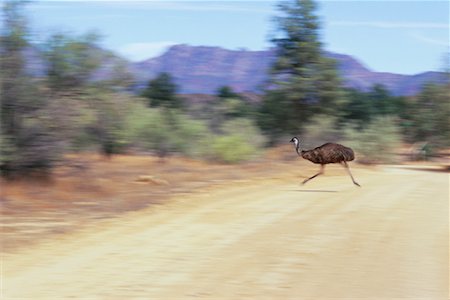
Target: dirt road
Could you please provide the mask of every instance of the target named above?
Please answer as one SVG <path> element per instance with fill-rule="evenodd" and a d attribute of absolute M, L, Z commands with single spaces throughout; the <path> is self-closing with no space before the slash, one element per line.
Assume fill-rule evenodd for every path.
<path fill-rule="evenodd" d="M 201 190 L 157 207 L 127 214 L 122 217 L 106 221 L 88 230 L 59 236 L 58 240 L 51 240 L 23 251 L 3 256 L 3 298 L 8 299 L 136 299 L 327 299 L 331 298 L 356 299 L 448 299 L 449 176 L 446 172 L 417 170 L 398 167 L 381 167 L 373 169 L 354 168 L 353 172 L 363 188 L 355 187 L 342 169 L 330 167 L 326 174 L 301 187 L 299 178 L 294 172 L 259 180 L 241 180 Z"/>

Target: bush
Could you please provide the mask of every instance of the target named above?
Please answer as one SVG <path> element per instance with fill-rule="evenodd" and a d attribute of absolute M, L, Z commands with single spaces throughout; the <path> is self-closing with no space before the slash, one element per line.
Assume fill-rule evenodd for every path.
<path fill-rule="evenodd" d="M 450 85 L 442 85 L 426 84 L 423 88 L 420 94 L 416 96 L 411 106 L 409 114 L 405 116 L 408 120 L 408 125 L 405 129 L 406 136 L 413 142 L 419 142 L 428 143 L 430 147 L 434 148 L 435 150 L 444 149 L 450 146 L 450 124 L 448 120 L 448 117 L 450 113 L 450 104 L 449 100 L 450 96 Z"/>
<path fill-rule="evenodd" d="M 168 148 L 168 140 L 170 136 L 170 131 L 166 121 L 165 122 L 159 109 L 152 109 L 147 107 L 140 103 L 134 103 L 127 114 L 127 118 L 123 135 L 127 138 L 127 143 L 141 149 L 153 151 L 156 151 L 161 154 L 164 149 Z"/>
<path fill-rule="evenodd" d="M 368 124 L 364 130 L 357 130 L 355 126 L 348 126 L 345 131 L 346 141 L 345 140 L 346 145 L 352 147 L 359 157 L 357 160 L 364 163 L 390 163 L 395 162 L 396 158 L 395 154 L 395 150 L 398 149 L 401 143 L 401 136 L 399 128 L 395 119 L 387 117 L 379 117 Z"/>
<path fill-rule="evenodd" d="M 95 126 L 96 119 L 96 115 L 94 110 L 84 106 L 82 106 L 73 108 L 76 116 L 71 123 L 71 129 L 67 136 L 69 140 L 70 146 L 70 150 L 79 151 L 90 148 L 93 145 L 97 144 L 97 139 L 94 134 L 93 129 Z"/>
<path fill-rule="evenodd" d="M 172 118 L 173 126 L 173 133 L 170 138 L 171 140 L 171 146 L 174 151 L 178 152 L 191 157 L 204 157 L 208 154 L 208 150 L 212 134 L 208 130 L 206 123 L 203 121 L 195 120 L 184 114 L 176 111 Z"/>
<path fill-rule="evenodd" d="M 227 163 L 238 163 L 242 161 L 248 160 L 254 153 L 255 149 L 239 135 L 229 135 L 227 136 L 221 136 L 216 138 L 212 147 L 213 157 L 215 159 Z"/>
<path fill-rule="evenodd" d="M 213 139 L 211 149 L 211 157 L 216 160 L 227 163 L 237 163 L 251 159 L 255 157 L 263 146 L 266 141 L 252 121 L 248 119 L 234 119 L 224 124 L 223 128 L 224 134 Z"/>
<path fill-rule="evenodd" d="M 127 143 L 143 149 L 155 152 L 162 157 L 171 152 L 175 152 L 194 157 L 202 157 L 205 155 L 209 137 L 209 132 L 204 122 L 192 119 L 183 113 L 175 109 L 161 108 L 149 108 L 139 103 L 134 103 L 127 115 L 125 130 L 123 136 L 127 138 Z"/>
<path fill-rule="evenodd" d="M 10 172 L 12 167 L 13 167 L 14 162 L 17 161 L 18 157 L 17 148 L 15 144 L 14 140 L 11 136 L 4 134 L 0 134 L 0 170 L 1 168 L 3 174 Z"/>
<path fill-rule="evenodd" d="M 310 149 L 319 146 L 327 142 L 337 142 L 341 140 L 343 135 L 337 127 L 337 118 L 327 115 L 316 115 L 303 127 L 302 134 L 299 138 L 304 143 L 301 145 L 308 149 Z"/>
<path fill-rule="evenodd" d="M 9 177 L 28 175 L 32 172 L 38 172 L 42 174 L 48 174 L 57 162 L 61 159 L 62 148 L 62 143 L 58 141 L 58 138 L 46 124 L 37 118 L 27 118 L 24 122 L 22 128 L 14 138 L 5 134 L 1 134 L 0 168 L 2 175 Z"/>

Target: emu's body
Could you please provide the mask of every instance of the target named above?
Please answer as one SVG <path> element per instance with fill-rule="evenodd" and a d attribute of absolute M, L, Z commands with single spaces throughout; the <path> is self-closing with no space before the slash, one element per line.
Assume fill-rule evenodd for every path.
<path fill-rule="evenodd" d="M 354 179 L 352 175 L 348 166 L 347 161 L 353 161 L 355 157 L 352 149 L 339 144 L 333 143 L 327 143 L 315 148 L 311 150 L 300 150 L 300 144 L 298 138 L 294 137 L 289 141 L 295 143 L 295 148 L 298 155 L 316 164 L 320 164 L 321 168 L 319 172 L 313 176 L 303 181 L 303 184 L 316 177 L 324 173 L 324 168 L 326 164 L 335 163 L 339 163 L 343 165 L 347 171 L 355 185 L 360 186 Z"/>
<path fill-rule="evenodd" d="M 308 160 L 316 164 L 320 164 L 339 163 L 345 161 L 350 161 L 354 160 L 354 153 L 352 149 L 339 144 L 331 143 L 327 143 L 323 145 L 312 150 L 306 150 L 308 151 L 302 150 L 300 154 L 303 158 Z"/>

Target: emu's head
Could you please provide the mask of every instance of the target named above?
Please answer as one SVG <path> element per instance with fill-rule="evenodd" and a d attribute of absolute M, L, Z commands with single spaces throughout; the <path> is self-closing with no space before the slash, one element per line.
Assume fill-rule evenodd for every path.
<path fill-rule="evenodd" d="M 296 151 L 297 151 L 298 154 L 299 152 L 299 145 L 300 147 L 299 143 L 299 139 L 297 137 L 293 137 L 290 141 L 292 143 L 294 143 Z"/>

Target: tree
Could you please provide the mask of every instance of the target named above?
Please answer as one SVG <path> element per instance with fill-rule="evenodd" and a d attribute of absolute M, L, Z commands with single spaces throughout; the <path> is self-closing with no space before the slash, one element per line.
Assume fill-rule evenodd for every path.
<path fill-rule="evenodd" d="M 336 68 L 336 62 L 324 56 L 319 36 L 320 25 L 318 18 L 315 14 L 316 6 L 315 2 L 311 0 L 292 0 L 282 2 L 279 6 L 282 16 L 276 18 L 278 33 L 272 40 L 276 48 L 276 59 L 271 72 L 271 81 L 270 86 L 262 105 L 260 117 L 260 122 L 265 130 L 269 130 L 269 134 L 273 136 L 277 135 L 275 127 L 281 127 L 285 133 L 290 133 L 298 132 L 311 116 L 318 113 L 327 114 L 336 114 L 338 106 L 342 104 L 343 98 L 340 89 L 340 82 Z"/>
<path fill-rule="evenodd" d="M 268 141 L 271 146 L 276 143 L 278 138 L 282 136 L 293 132 L 294 128 L 298 128 L 298 124 L 299 120 L 296 120 L 294 111 L 290 109 L 291 105 L 290 101 L 283 91 L 277 90 L 271 90 L 265 93 L 262 104 L 259 109 L 259 113 L 257 119 L 257 124 L 268 137 Z"/>
<path fill-rule="evenodd" d="M 142 92 L 142 96 L 149 99 L 149 106 L 153 107 L 157 107 L 161 106 L 169 108 L 181 108 L 182 104 L 180 99 L 177 95 L 177 87 L 171 75 L 167 73 L 161 73 L 155 78 L 149 81 L 147 88 Z"/>
<path fill-rule="evenodd" d="M 403 97 L 393 96 L 383 85 L 375 84 L 368 92 L 364 92 L 353 89 L 345 89 L 345 96 L 348 100 L 342 108 L 343 113 L 341 117 L 340 124 L 350 122 L 355 124 L 360 129 L 366 127 L 372 119 L 382 116 L 386 117 L 389 116 L 396 116 L 402 118 L 406 115 L 405 111 L 407 106 L 407 103 Z"/>
<path fill-rule="evenodd" d="M 403 98 L 394 96 L 381 84 L 375 84 L 369 92 L 368 97 L 371 102 L 373 108 L 374 114 L 383 116 L 390 115 L 400 115 L 405 107 L 405 103 Z"/>
<path fill-rule="evenodd" d="M 357 126 L 358 129 L 361 129 L 369 123 L 374 114 L 372 102 L 371 102 L 367 93 L 362 92 L 355 89 L 346 89 L 345 94 L 348 101 L 343 109 L 344 113 L 340 121 L 341 124 L 346 123 L 352 123 Z"/>
<path fill-rule="evenodd" d="M 211 103 L 212 108 L 210 120 L 211 127 L 214 131 L 219 133 L 223 130 L 221 128 L 223 123 L 231 119 L 237 118 L 250 117 L 252 113 L 252 109 L 249 103 L 244 99 L 229 86 L 221 86 L 217 91 L 216 100 Z"/>
<path fill-rule="evenodd" d="M 7 1 L 2 4 L 3 24 L 0 39 L 0 65 L 1 73 L 0 81 L 1 99 L 0 104 L 1 108 L 0 151 L 0 170 L 3 175 L 12 176 L 27 173 L 31 170 L 46 171 L 50 170 L 59 157 L 61 145 L 54 131 L 57 127 L 49 112 L 48 99 L 40 87 L 26 72 L 24 52 L 29 46 L 29 31 L 27 25 L 27 20 L 23 11 L 26 1 Z"/>
<path fill-rule="evenodd" d="M 172 133 L 173 134 L 179 131 L 180 126 L 179 117 L 180 113 L 179 111 L 182 107 L 182 101 L 177 95 L 177 87 L 171 75 L 167 73 L 161 73 L 154 79 L 150 81 L 146 89 L 143 91 L 142 96 L 148 99 L 150 107 L 161 107 L 156 124 L 153 129 L 156 129 L 151 134 L 154 145 L 153 145 L 159 157 L 163 158 L 172 151 L 174 146 Z"/>
<path fill-rule="evenodd" d="M 44 47 L 44 57 L 46 58 L 48 83 L 52 90 L 58 92 L 64 92 L 85 86 L 91 78 L 94 71 L 99 67 L 101 60 L 101 54 L 96 45 L 99 39 L 98 35 L 94 33 L 89 33 L 79 37 L 73 37 L 60 33 L 51 36 Z"/>
<path fill-rule="evenodd" d="M 430 143 L 430 146 L 437 148 L 447 147 L 450 146 L 450 124 L 447 117 L 450 115 L 450 85 L 448 84 L 439 85 L 433 84 L 426 84 L 420 93 L 416 98 L 412 106 L 410 118 L 412 125 L 409 129 L 409 135 L 412 136 L 413 141 L 418 141 Z"/>
<path fill-rule="evenodd" d="M 216 96 L 221 99 L 237 98 L 241 98 L 239 96 L 239 94 L 235 93 L 231 86 L 221 86 L 217 91 Z"/>
<path fill-rule="evenodd" d="M 14 136 L 19 131 L 22 120 L 21 112 L 22 108 L 21 101 L 25 101 L 23 98 L 25 82 L 27 81 L 25 71 L 25 61 L 23 53 L 28 44 L 27 35 L 28 37 L 27 21 L 22 11 L 22 8 L 25 2 L 21 1 L 6 1 L 3 5 L 2 9 L 3 17 L 3 26 L 1 34 L 0 45 L 1 93 L 1 109 L 2 133 Z"/>

